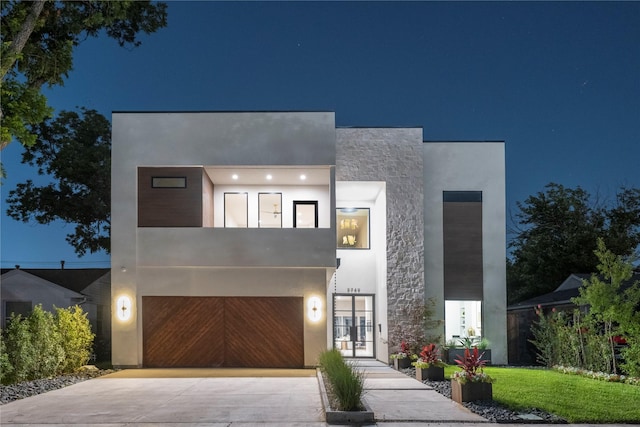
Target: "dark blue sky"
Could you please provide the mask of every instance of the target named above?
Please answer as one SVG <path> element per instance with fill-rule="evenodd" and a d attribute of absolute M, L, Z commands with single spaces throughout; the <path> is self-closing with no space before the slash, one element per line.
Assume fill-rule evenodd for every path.
<path fill-rule="evenodd" d="M 424 126 L 424 140 L 505 140 L 507 155 L 507 203 L 513 213 L 515 203 L 541 190 L 551 181 L 612 197 L 620 185 L 640 187 L 640 2 L 168 2 L 169 27 L 143 39 L 142 47 L 130 50 L 119 48 L 113 40 L 103 38 L 86 40 L 76 51 L 75 68 L 64 86 L 47 91 L 51 105 L 58 110 L 86 106 L 110 117 L 111 110 L 335 110 L 338 126 Z M 1 154 L 9 176 L 2 188 L 2 267 L 55 268 L 63 258 L 69 267 L 109 266 L 109 255 L 99 254 L 78 259 L 63 238 L 72 225 L 39 226 L 18 223 L 6 216 L 6 193 L 37 171 L 20 163 L 20 146 L 14 143 Z"/>

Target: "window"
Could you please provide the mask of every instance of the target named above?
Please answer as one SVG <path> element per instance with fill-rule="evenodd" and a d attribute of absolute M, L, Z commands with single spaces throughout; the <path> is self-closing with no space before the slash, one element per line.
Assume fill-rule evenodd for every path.
<path fill-rule="evenodd" d="M 337 249 L 370 249 L 369 232 L 369 208 L 337 208 L 336 224 L 337 232 Z"/>
<path fill-rule="evenodd" d="M 293 215 L 293 228 L 318 228 L 318 201 L 294 201 L 293 204 L 294 208 Z"/>
<path fill-rule="evenodd" d="M 261 228 L 282 228 L 282 193 L 258 193 L 259 216 L 258 225 Z"/>
<path fill-rule="evenodd" d="M 481 311 L 482 301 L 445 300 L 445 341 L 448 342 L 452 340 L 458 343 L 458 340 L 466 337 L 479 339 L 482 335 L 482 315 Z"/>
<path fill-rule="evenodd" d="M 227 228 L 248 228 L 248 197 L 247 193 L 224 193 L 224 226 Z"/>
<path fill-rule="evenodd" d="M 182 176 L 183 177 L 152 177 L 152 188 L 186 188 L 186 177 Z"/>

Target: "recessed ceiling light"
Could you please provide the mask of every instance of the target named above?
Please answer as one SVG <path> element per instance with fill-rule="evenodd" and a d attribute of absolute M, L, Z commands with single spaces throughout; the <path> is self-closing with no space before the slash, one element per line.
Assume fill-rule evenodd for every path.
<path fill-rule="evenodd" d="M 266 179 L 269 180 L 273 179 L 272 178 L 272 176 L 273 175 L 270 174 L 266 175 Z"/>
<path fill-rule="evenodd" d="M 238 175 L 237 174 L 233 174 L 232 177 L 233 180 L 237 180 L 238 179 Z"/>
<path fill-rule="evenodd" d="M 300 179 L 302 180 L 306 180 L 306 175 L 302 174 L 301 176 L 300 174 Z"/>

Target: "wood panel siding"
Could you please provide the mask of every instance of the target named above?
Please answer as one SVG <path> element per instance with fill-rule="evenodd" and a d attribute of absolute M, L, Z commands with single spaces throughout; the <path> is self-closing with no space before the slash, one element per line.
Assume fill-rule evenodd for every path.
<path fill-rule="evenodd" d="M 483 300 L 483 267 L 482 244 L 482 202 L 443 202 L 443 213 L 444 263 L 444 294 L 445 300 Z"/>
<path fill-rule="evenodd" d="M 226 298 L 225 306 L 226 336 L 225 358 L 226 366 L 233 367 L 242 367 L 246 366 L 264 368 L 270 367 L 287 368 L 298 368 L 304 366 L 303 327 L 303 299 L 296 297 L 243 297 L 241 298 Z"/>
<path fill-rule="evenodd" d="M 138 172 L 138 227 L 203 227 L 203 203 L 202 199 L 203 187 L 203 169 L 199 167 L 139 167 Z M 186 188 L 152 188 L 152 177 L 186 177 Z"/>
<path fill-rule="evenodd" d="M 150 296 L 142 298 L 143 334 L 143 366 L 149 367 L 222 367 L 291 368 L 301 368 L 304 364 L 304 324 L 303 299 L 298 297 L 189 297 Z"/>
<path fill-rule="evenodd" d="M 142 298 L 143 338 L 144 367 L 217 367 L 224 365 L 224 298 L 165 297 L 148 296 Z"/>

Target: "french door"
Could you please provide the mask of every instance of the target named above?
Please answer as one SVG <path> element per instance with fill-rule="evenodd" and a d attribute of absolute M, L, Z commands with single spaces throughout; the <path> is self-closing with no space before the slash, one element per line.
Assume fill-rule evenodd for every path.
<path fill-rule="evenodd" d="M 340 351 L 344 357 L 375 357 L 375 334 L 374 295 L 333 294 L 333 333 L 334 347 Z"/>

